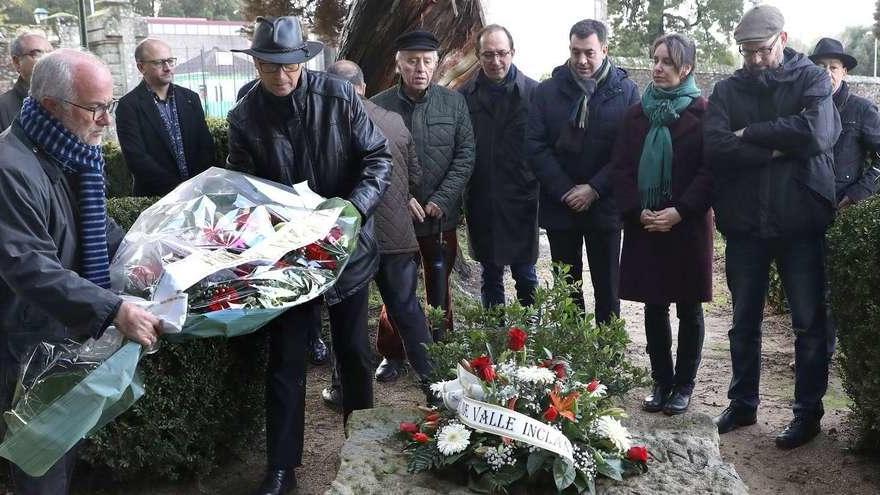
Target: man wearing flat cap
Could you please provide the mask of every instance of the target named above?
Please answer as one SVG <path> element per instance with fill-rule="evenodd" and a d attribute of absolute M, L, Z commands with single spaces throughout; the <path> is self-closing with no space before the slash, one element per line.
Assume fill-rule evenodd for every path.
<path fill-rule="evenodd" d="M 339 197 L 349 200 L 362 216 L 362 227 L 355 252 L 334 286 L 323 296 L 328 305 L 333 348 L 339 361 L 344 419 L 354 410 L 373 406 L 372 357 L 367 330 L 368 286 L 378 267 L 378 257 L 373 232 L 372 214 L 389 183 L 391 160 L 384 137 L 371 122 L 352 85 L 323 73 L 306 70 L 304 63 L 322 51 L 323 44 L 304 39 L 299 19 L 295 17 L 257 17 L 252 47 L 242 51 L 253 56 L 260 82 L 250 88 L 228 115 L 229 127 L 228 167 L 288 185 L 306 181 L 312 190 L 325 197 Z M 301 465 L 303 444 L 306 359 L 309 326 L 320 325 L 319 312 L 314 309 L 322 301 L 317 300 L 292 308 L 267 325 L 269 353 L 267 375 L 267 473 L 256 494 L 271 495 L 285 493 L 296 486 L 294 467 Z"/>
<path fill-rule="evenodd" d="M 439 41 L 429 32 L 418 30 L 400 35 L 395 42 L 397 72 L 402 76 L 400 84 L 375 95 L 371 100 L 381 107 L 400 115 L 413 136 L 422 170 L 421 184 L 409 203 L 425 274 L 425 283 L 428 301 L 446 301 L 443 306 L 446 310 L 445 329 L 452 330 L 452 304 L 449 278 L 458 248 L 456 230 L 462 211 L 463 195 L 473 168 L 475 152 L 471 118 L 463 95 L 431 82 L 438 63 Z M 377 346 L 384 359 L 375 373 L 378 381 L 394 381 L 404 370 L 404 355 L 397 326 L 385 316 L 380 321 Z M 442 255 L 445 260 L 446 294 L 440 294 L 434 279 L 440 275 L 429 270 L 432 262 Z M 441 240 L 445 247 L 440 249 Z"/>
<path fill-rule="evenodd" d="M 743 67 L 714 87 L 704 125 L 706 161 L 714 166 L 717 198 L 714 207 L 718 229 L 726 238 L 727 281 L 733 300 L 733 324 L 729 334 L 733 374 L 727 395 L 731 403 L 715 420 L 720 434 L 756 423 L 761 362 L 761 324 L 771 262 L 777 265 L 791 309 L 796 358 L 793 421 L 774 439 L 778 448 L 791 449 L 807 443 L 819 433 L 830 358 L 827 348 L 833 332 L 826 313 L 824 262 L 824 235 L 834 216 L 836 204 L 833 148 L 842 128 L 832 97 L 832 82 L 826 71 L 814 65 L 806 56 L 786 47 L 787 40 L 782 13 L 776 7 L 761 5 L 746 12 L 733 34 L 744 60 Z"/>
<path fill-rule="evenodd" d="M 880 114 L 876 105 L 867 99 L 851 93 L 845 79 L 849 71 L 856 67 L 857 61 L 854 57 L 846 53 L 841 42 L 830 38 L 822 38 L 809 57 L 815 64 L 827 70 L 833 85 L 833 101 L 840 115 L 842 130 L 840 137 L 834 147 L 834 156 L 836 184 L 836 200 L 839 210 L 867 198 L 876 193 L 880 176 Z"/>

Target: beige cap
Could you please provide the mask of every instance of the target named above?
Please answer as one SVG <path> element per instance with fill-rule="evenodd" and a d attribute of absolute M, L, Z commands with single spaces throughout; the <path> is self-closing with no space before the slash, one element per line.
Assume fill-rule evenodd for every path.
<path fill-rule="evenodd" d="M 744 14 L 740 22 L 734 30 L 734 38 L 737 44 L 767 40 L 783 31 L 784 25 L 784 17 L 779 9 L 770 5 L 760 5 L 753 8 Z"/>

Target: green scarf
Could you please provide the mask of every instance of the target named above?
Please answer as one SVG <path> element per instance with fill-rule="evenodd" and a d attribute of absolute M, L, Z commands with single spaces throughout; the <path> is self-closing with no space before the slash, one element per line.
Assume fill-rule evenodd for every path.
<path fill-rule="evenodd" d="M 671 135 L 668 126 L 679 118 L 681 114 L 701 93 L 690 74 L 678 87 L 668 90 L 656 87 L 652 82 L 646 89 L 642 97 L 643 111 L 650 121 L 651 125 L 644 142 L 638 170 L 638 185 L 642 208 L 647 209 L 657 208 L 662 202 L 670 197 L 673 151 Z"/>

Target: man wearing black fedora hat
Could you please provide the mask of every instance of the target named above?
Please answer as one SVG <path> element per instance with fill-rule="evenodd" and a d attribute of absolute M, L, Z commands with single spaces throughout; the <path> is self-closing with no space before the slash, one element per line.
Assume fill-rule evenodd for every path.
<path fill-rule="evenodd" d="M 831 38 L 822 38 L 817 44 L 809 58 L 817 65 L 827 70 L 833 85 L 833 99 L 841 118 L 842 132 L 834 148 L 836 187 L 836 200 L 839 209 L 847 207 L 876 193 L 880 176 L 880 165 L 877 152 L 880 151 L 880 114 L 876 105 L 867 99 L 851 93 L 845 79 L 847 75 L 858 63 L 854 57 L 846 53 L 841 42 Z"/>
<path fill-rule="evenodd" d="M 344 419 L 354 410 L 373 407 L 372 358 L 367 329 L 368 287 L 378 267 L 378 255 L 374 238 L 372 214 L 389 183 L 391 162 L 386 140 L 372 123 L 351 84 L 320 72 L 305 70 L 304 63 L 321 52 L 323 44 L 304 40 L 299 19 L 295 17 L 257 17 L 252 47 L 242 51 L 254 57 L 260 83 L 250 88 L 229 113 L 229 167 L 289 185 L 306 180 L 311 189 L 322 196 L 346 198 L 357 208 L 363 219 L 356 250 L 337 282 L 323 297 L 328 305 L 333 348 L 339 362 Z M 271 495 L 285 493 L 297 485 L 293 467 L 301 465 L 303 444 L 306 359 L 309 326 L 320 324 L 313 307 L 322 302 L 316 300 L 290 309 L 268 325 L 269 352 L 266 393 L 267 437 L 267 473 L 256 494 Z"/>

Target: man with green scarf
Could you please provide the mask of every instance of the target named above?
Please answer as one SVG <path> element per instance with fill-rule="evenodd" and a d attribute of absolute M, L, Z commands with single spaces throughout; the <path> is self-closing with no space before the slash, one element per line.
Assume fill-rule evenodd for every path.
<path fill-rule="evenodd" d="M 611 171 L 611 152 L 621 119 L 628 108 L 639 101 L 638 87 L 628 77 L 626 71 L 615 66 L 608 57 L 607 29 L 601 22 L 589 19 L 576 23 L 569 32 L 570 56 L 566 63 L 554 69 L 551 78 L 541 83 L 534 91 L 526 136 L 526 153 L 540 185 L 539 223 L 547 232 L 553 262 L 560 262 L 571 266 L 570 277 L 572 282 L 581 282 L 583 269 L 582 254 L 585 245 L 595 296 L 595 314 L 597 323 L 607 323 L 613 315 L 619 314 L 618 277 L 621 221 L 612 196 Z M 572 293 L 574 301 L 584 309 L 585 303 L 580 288 Z"/>

